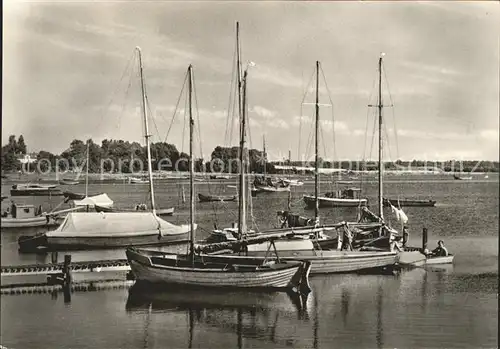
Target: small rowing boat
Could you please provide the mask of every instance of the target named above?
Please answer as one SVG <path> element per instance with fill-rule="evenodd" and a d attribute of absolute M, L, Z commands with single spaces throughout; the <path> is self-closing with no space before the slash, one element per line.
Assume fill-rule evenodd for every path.
<path fill-rule="evenodd" d="M 198 197 L 200 202 L 224 202 L 235 201 L 237 196 L 233 195 L 234 196 L 228 195 L 206 195 L 204 194 L 198 193 Z"/>

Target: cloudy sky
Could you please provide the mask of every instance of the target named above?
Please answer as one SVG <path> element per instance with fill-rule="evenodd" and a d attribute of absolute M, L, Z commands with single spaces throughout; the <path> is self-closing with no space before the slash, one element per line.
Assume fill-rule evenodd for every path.
<path fill-rule="evenodd" d="M 239 20 L 243 60 L 257 63 L 249 72 L 248 98 L 252 146 L 260 148 L 264 134 L 271 159 L 287 156 L 289 148 L 294 159 L 306 152 L 314 108 L 301 102 L 313 102 L 314 96 L 307 87 L 318 59 L 321 63 L 330 94 L 321 80 L 321 103 L 334 105 L 321 107 L 323 155 L 328 158 L 361 159 L 376 155 L 375 145 L 371 146 L 374 113 L 367 105 L 375 102 L 378 57 L 384 52 L 385 77 L 384 99 L 395 106 L 385 109 L 387 147 L 386 158 L 441 160 L 448 159 L 498 159 L 499 99 L 499 55 L 500 9 L 496 2 L 268 2 L 136 2 L 114 1 L 64 2 L 18 1 L 4 1 L 2 138 L 4 143 L 9 134 L 23 134 L 31 151 L 46 150 L 58 153 L 66 148 L 72 139 L 93 138 L 96 142 L 108 138 L 142 141 L 142 124 L 136 108 L 140 102 L 136 71 L 131 69 L 135 45 L 142 48 L 148 95 L 154 121 L 151 127 L 155 142 L 166 138 L 188 65 L 194 65 L 203 154 L 207 158 L 215 145 L 227 145 L 226 129 L 235 42 L 235 23 Z M 183 116 L 179 113 L 166 140 L 187 151 L 187 140 L 183 146 Z"/>

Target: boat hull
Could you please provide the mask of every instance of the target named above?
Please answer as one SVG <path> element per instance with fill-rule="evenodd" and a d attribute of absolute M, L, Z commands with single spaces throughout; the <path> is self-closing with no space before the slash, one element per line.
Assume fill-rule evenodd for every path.
<path fill-rule="evenodd" d="M 117 248 L 135 246 L 149 246 L 174 244 L 187 242 L 188 238 L 188 231 L 180 234 L 164 235 L 160 238 L 158 232 L 153 233 L 125 233 L 108 236 L 91 235 L 81 234 L 76 235 L 66 234 L 57 234 L 45 233 L 48 247 L 56 249 L 87 249 L 91 248 L 95 249 L 106 248 Z"/>
<path fill-rule="evenodd" d="M 27 218 L 1 218 L 1 224 L 2 228 L 16 228 L 37 227 L 47 227 L 56 226 L 60 224 L 58 221 L 49 217 L 49 219 L 45 216 L 37 216 L 39 217 Z"/>
<path fill-rule="evenodd" d="M 453 255 L 450 255 L 446 256 L 435 256 L 427 257 L 426 262 L 427 265 L 444 264 L 452 264 L 454 259 L 454 257 Z"/>
<path fill-rule="evenodd" d="M 11 189 L 10 192 L 11 196 L 62 196 L 63 192 L 59 189 Z"/>
<path fill-rule="evenodd" d="M 206 195 L 199 193 L 198 196 L 200 202 L 229 202 L 234 201 L 236 200 L 236 196 L 222 196 Z"/>
<path fill-rule="evenodd" d="M 334 198 L 318 197 L 318 204 L 320 208 L 325 207 L 353 207 L 364 206 L 368 203 L 366 199 L 346 199 Z M 303 197 L 305 204 L 306 202 L 307 207 L 311 208 L 315 208 L 315 196 L 306 195 Z"/>
<path fill-rule="evenodd" d="M 278 187 L 262 186 L 258 186 L 253 189 L 252 188 L 252 192 L 259 193 L 264 193 L 283 192 L 289 192 L 290 190 L 290 186 L 284 187 Z"/>
<path fill-rule="evenodd" d="M 175 210 L 173 206 L 172 208 L 163 209 L 159 209 L 155 211 L 158 216 L 171 216 L 173 215 Z"/>
<path fill-rule="evenodd" d="M 283 250 L 278 247 L 278 253 L 280 260 L 289 261 L 298 261 L 303 260 L 311 262 L 311 275 L 322 274 L 348 273 L 394 266 L 398 260 L 398 254 L 395 252 L 379 252 L 347 251 L 325 250 L 318 251 L 304 250 Z M 249 251 L 248 256 L 264 259 L 266 252 L 264 249 L 260 251 Z M 222 255 L 216 257 L 222 257 L 221 261 L 226 257 Z M 239 258 L 237 255 L 235 258 Z"/>
<path fill-rule="evenodd" d="M 290 289 L 295 287 L 293 278 L 307 277 L 311 265 L 300 262 L 275 265 L 265 268 L 247 264 L 213 263 L 211 256 L 203 256 L 203 261 L 209 264 L 195 263 L 194 267 L 185 264 L 181 266 L 177 265 L 178 261 L 178 255 L 158 253 L 158 257 L 146 254 L 140 250 L 132 249 L 127 249 L 126 255 L 136 280 L 140 281 L 197 287 L 249 289 L 255 288 L 274 289 Z"/>
<path fill-rule="evenodd" d="M 395 207 L 401 206 L 399 207 L 431 207 L 435 206 L 436 202 L 435 200 L 403 200 L 391 199 L 387 199 L 385 200 L 384 201 L 384 207 L 389 207 L 391 203 Z"/>

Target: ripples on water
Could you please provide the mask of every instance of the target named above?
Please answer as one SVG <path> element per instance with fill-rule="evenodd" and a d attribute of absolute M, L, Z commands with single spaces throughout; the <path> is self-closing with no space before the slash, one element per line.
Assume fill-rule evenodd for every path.
<path fill-rule="evenodd" d="M 435 347 L 490 348 L 497 347 L 498 305 L 498 182 L 491 181 L 473 182 L 456 181 L 443 182 L 437 181 L 413 182 L 397 182 L 386 186 L 387 196 L 401 194 L 437 200 L 439 204 L 433 208 L 405 208 L 410 219 L 411 245 L 420 245 L 420 230 L 425 224 L 431 232 L 429 246 L 433 247 L 438 238 L 444 238 L 448 249 L 457 256 L 453 265 L 406 271 L 397 276 L 367 275 L 325 275 L 311 278 L 312 292 L 306 299 L 297 299 L 282 293 L 226 293 L 190 290 L 144 290 L 137 288 L 73 293 L 70 302 L 65 303 L 62 294 L 1 296 L 2 328 L 2 345 L 12 348 L 75 348 L 79 347 L 110 348 L 296 348 L 414 348 Z M 16 237 L 27 232 L 2 231 L 2 264 L 45 263 L 51 258 L 45 255 L 18 255 Z M 257 197 L 254 201 L 254 213 L 261 227 L 271 227 L 275 221 L 275 213 L 286 205 L 286 195 L 273 197 Z M 145 186 L 97 185 L 95 191 L 105 191 L 121 206 L 131 206 L 144 198 Z M 162 207 L 175 206 L 179 214 L 169 220 L 175 223 L 187 221 L 187 207 L 177 199 L 178 187 L 159 185 L 157 196 Z M 197 221 L 201 226 L 200 239 L 213 227 L 214 213 L 212 204 L 197 207 Z M 74 260 L 124 258 L 123 251 L 72 252 Z M 236 219 L 236 203 L 223 205 L 216 204 L 219 225 L 229 224 Z M 350 209 L 328 210 L 320 210 L 327 222 L 355 219 L 356 212 Z M 376 183 L 366 184 L 369 200 L 375 203 Z M 294 197 L 312 189 L 311 185 L 305 185 Z M 207 185 L 199 185 L 203 191 L 208 191 Z M 127 199 L 126 191 L 132 191 L 131 198 Z M 19 203 L 30 198 L 15 198 Z"/>

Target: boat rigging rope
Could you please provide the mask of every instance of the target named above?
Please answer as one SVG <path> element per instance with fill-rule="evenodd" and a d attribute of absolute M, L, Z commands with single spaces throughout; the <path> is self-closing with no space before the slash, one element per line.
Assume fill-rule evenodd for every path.
<path fill-rule="evenodd" d="M 182 99 L 183 94 L 186 84 L 188 78 L 188 74 L 186 73 L 184 81 L 182 86 L 181 91 L 177 100 L 172 116 L 171 121 L 169 126 L 165 137 L 164 142 L 166 142 L 170 133 L 172 127 L 174 123 L 177 112 L 180 103 L 181 97 Z"/>
<path fill-rule="evenodd" d="M 320 70 L 322 74 L 325 85 L 328 95 L 329 100 L 332 110 L 332 131 L 334 136 L 333 137 L 333 159 L 337 158 L 336 150 L 335 131 L 335 125 L 334 108 L 334 104 L 331 95 L 330 89 L 329 89 L 325 75 L 321 65 L 320 66 Z M 325 151 L 325 156 L 326 154 L 326 149 Z"/>
<path fill-rule="evenodd" d="M 306 85 L 300 107 L 299 126 L 299 133 L 298 148 L 298 152 L 297 154 L 299 159 L 297 160 L 300 160 L 301 145 L 302 125 L 302 121 L 304 113 L 303 112 L 303 106 L 308 93 L 307 92 L 312 83 L 312 81 L 314 77 L 314 70 L 311 74 L 308 84 Z"/>
<path fill-rule="evenodd" d="M 135 62 L 135 50 L 134 50 L 131 55 L 127 62 L 126 66 L 117 84 L 116 83 L 117 86 L 113 93 L 112 92 L 111 98 L 104 111 L 101 115 L 100 122 L 96 125 L 98 130 L 100 126 L 110 108 L 114 101 L 115 96 L 119 88 L 121 83 L 129 70 L 131 70 L 132 65 L 131 65 L 134 60 Z M 133 74 L 130 74 L 130 78 L 129 80 L 131 80 L 131 75 Z M 130 86 L 130 81 L 128 86 L 129 88 Z M 128 88 L 127 89 L 128 92 Z"/>
<path fill-rule="evenodd" d="M 367 107 L 366 120 L 365 131 L 363 151 L 363 155 L 362 162 L 364 166 L 363 167 L 363 171 L 361 175 L 360 187 L 362 187 L 359 189 L 363 190 L 364 186 L 363 187 L 364 181 L 363 182 L 364 177 L 363 175 L 365 170 L 367 170 L 366 165 L 366 154 L 367 148 L 368 130 L 369 126 L 370 112 L 373 108 Z M 372 86 L 370 94 L 368 98 L 368 105 L 372 104 L 372 99 L 374 92 L 377 78 L 373 78 Z M 369 158 L 371 158 L 371 154 L 372 152 L 374 135 L 375 129 L 376 120 L 374 117 L 374 125 L 371 144 L 370 153 Z"/>
<path fill-rule="evenodd" d="M 233 54 L 233 62 L 231 74 L 230 87 L 229 99 L 228 104 L 226 122 L 226 127 L 224 139 L 224 144 L 231 144 L 234 124 L 234 118 L 236 105 L 237 105 L 235 96 L 237 89 L 237 83 L 236 79 L 234 79 L 237 62 L 236 56 L 237 54 L 237 47 L 235 44 L 235 50 Z"/>
<path fill-rule="evenodd" d="M 390 103 L 391 103 L 394 127 L 393 126 L 394 135 L 396 143 L 396 155 L 399 160 L 399 151 L 398 138 L 396 121 L 394 104 L 391 92 L 390 93 L 389 81 L 387 78 L 385 66 L 383 66 L 383 71 L 386 83 L 389 96 Z"/>

